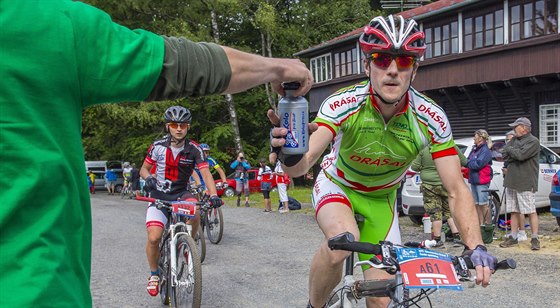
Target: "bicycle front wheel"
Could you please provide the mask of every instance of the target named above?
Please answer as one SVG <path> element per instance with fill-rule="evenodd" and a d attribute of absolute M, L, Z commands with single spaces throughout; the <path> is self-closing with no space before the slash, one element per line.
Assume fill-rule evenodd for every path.
<path fill-rule="evenodd" d="M 182 235 L 177 238 L 176 246 L 177 266 L 175 274 L 177 281 L 177 283 L 171 287 L 171 291 L 172 307 L 200 307 L 201 303 L 202 287 L 202 271 L 200 257 L 197 251 L 195 242 L 189 235 Z"/>
<path fill-rule="evenodd" d="M 205 259 L 206 251 L 206 245 L 204 233 L 204 229 L 201 225 L 198 229 L 197 233 L 195 236 L 195 242 L 197 246 L 198 251 L 200 255 L 201 264 L 202 263 L 203 263 Z"/>
<path fill-rule="evenodd" d="M 206 226 L 205 226 L 208 238 L 212 244 L 217 244 L 221 241 L 223 234 L 224 224 L 223 220 L 223 216 L 221 208 L 213 208 L 208 211 L 206 215 Z"/>
<path fill-rule="evenodd" d="M 169 305 L 170 299 L 169 294 L 170 276 L 171 278 L 169 255 L 169 242 L 168 237 L 162 241 L 161 245 L 160 254 L 160 258 L 158 263 L 158 267 L 160 274 L 160 286 L 159 284 L 160 292 L 160 297 L 163 305 Z"/>

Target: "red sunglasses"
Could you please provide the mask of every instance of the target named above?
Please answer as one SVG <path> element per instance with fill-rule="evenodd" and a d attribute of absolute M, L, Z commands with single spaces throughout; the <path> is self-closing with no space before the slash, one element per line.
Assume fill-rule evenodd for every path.
<path fill-rule="evenodd" d="M 186 129 L 188 127 L 188 123 L 179 123 L 171 122 L 167 124 L 173 129 L 177 129 L 179 127 L 182 129 Z"/>
<path fill-rule="evenodd" d="M 378 67 L 384 69 L 388 68 L 393 60 L 395 60 L 398 69 L 408 69 L 412 68 L 416 60 L 414 56 L 406 55 L 395 55 L 384 53 L 372 53 L 371 58 L 372 62 Z"/>

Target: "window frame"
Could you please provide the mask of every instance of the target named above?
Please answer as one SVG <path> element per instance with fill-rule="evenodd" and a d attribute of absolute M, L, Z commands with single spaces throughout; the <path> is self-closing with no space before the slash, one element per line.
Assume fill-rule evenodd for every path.
<path fill-rule="evenodd" d="M 539 130 L 540 136 L 539 135 L 540 143 L 548 147 L 560 147 L 560 102 L 555 104 L 547 104 L 539 106 Z M 550 109 L 556 114 L 551 117 L 547 117 L 547 113 Z M 550 137 L 552 137 L 552 141 L 551 142 Z"/>
<path fill-rule="evenodd" d="M 332 69 L 332 58 L 331 53 L 327 53 L 310 59 L 310 69 L 312 72 L 315 82 L 318 83 L 325 82 L 333 79 Z"/>
<path fill-rule="evenodd" d="M 438 57 L 451 55 L 460 53 L 459 32 L 459 19 L 457 15 L 453 15 L 442 22 L 440 21 L 436 23 L 434 22 L 423 25 L 423 30 L 425 34 L 425 42 L 427 46 L 426 51 L 424 55 L 424 59 L 438 58 Z"/>
<path fill-rule="evenodd" d="M 347 49 L 335 51 L 334 50 L 332 54 L 334 59 L 333 62 L 333 78 L 339 78 L 351 75 L 359 74 L 358 67 L 359 61 L 357 48 L 354 45 L 354 47 Z M 340 60 L 344 54 L 344 62 Z M 350 57 L 350 61 L 348 60 Z"/>
<path fill-rule="evenodd" d="M 505 18 L 504 11 L 504 7 L 495 5 L 482 10 L 470 12 L 463 17 L 462 22 L 463 36 L 462 34 L 463 46 L 463 52 L 467 52 L 505 44 L 505 27 L 504 22 Z M 492 42 L 487 42 L 490 35 L 492 36 Z M 501 22 L 500 26 L 497 25 L 498 17 Z M 470 23 L 470 26 L 466 23 Z"/>
<path fill-rule="evenodd" d="M 509 41 L 510 43 L 545 35 L 557 34 L 558 30 L 554 31 L 552 25 L 554 25 L 553 21 L 554 17 L 556 21 L 556 27 L 558 27 L 558 4 L 556 1 L 556 8 L 552 7 L 551 9 L 550 4 L 554 2 L 554 0 L 519 0 L 517 1 L 511 1 L 508 6 L 509 20 L 508 24 L 509 34 Z M 539 2 L 542 6 L 542 15 L 540 16 L 536 15 Z M 514 21 L 513 14 L 514 9 L 519 10 L 519 15 Z M 527 14 L 526 10 L 529 6 L 530 5 L 530 16 L 526 16 Z M 518 31 L 513 31 L 515 27 Z M 539 28 L 539 24 L 541 24 L 541 28 Z"/>

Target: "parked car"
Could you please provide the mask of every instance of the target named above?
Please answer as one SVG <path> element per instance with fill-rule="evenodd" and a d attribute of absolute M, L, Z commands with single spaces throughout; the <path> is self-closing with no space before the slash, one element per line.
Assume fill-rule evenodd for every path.
<path fill-rule="evenodd" d="M 225 189 L 217 189 L 218 196 L 224 195 L 227 197 L 232 197 L 235 195 L 236 185 L 235 176 L 235 172 L 227 176 L 226 180 L 228 187 Z M 258 172 L 258 168 L 255 168 L 248 170 L 249 189 L 251 193 L 257 192 L 261 192 L 261 181 L 257 179 Z M 274 176 L 273 178 L 271 187 L 272 192 L 277 190 L 277 184 Z M 216 186 L 220 186 L 222 182 L 221 179 L 215 180 Z M 291 181 L 289 179 L 287 185 L 289 185 Z"/>
<path fill-rule="evenodd" d="M 541 149 L 539 155 L 539 189 L 536 194 L 536 208 L 548 207 L 550 203 L 549 197 L 552 179 L 554 174 L 560 169 L 560 156 L 545 146 L 541 144 Z M 423 205 L 422 194 L 420 190 L 421 179 L 419 174 L 409 169 L 405 177 L 405 181 L 402 193 L 403 212 L 410 217 L 413 222 L 421 224 L 421 219 L 425 212 Z M 495 199 L 501 202 L 503 194 L 503 177 L 502 173 L 503 161 L 501 154 L 501 150 L 505 145 L 505 137 L 498 137 L 492 136 L 493 144 L 491 150 L 493 154 L 492 168 L 493 170 L 493 177 L 489 189 L 494 189 L 498 191 L 492 194 Z M 472 138 L 462 138 L 455 141 L 460 150 L 468 157 L 474 145 Z M 505 207 L 500 208 L 499 203 L 491 206 L 493 213 L 493 221 L 497 221 L 496 209 L 499 208 L 501 214 L 505 213 Z M 465 181 L 468 186 L 468 168 L 463 168 L 462 170 Z"/>
<path fill-rule="evenodd" d="M 549 196 L 551 208 L 550 210 L 552 214 L 556 217 L 557 223 L 560 227 L 560 170 L 558 170 L 552 179 L 551 190 L 551 192 Z"/>

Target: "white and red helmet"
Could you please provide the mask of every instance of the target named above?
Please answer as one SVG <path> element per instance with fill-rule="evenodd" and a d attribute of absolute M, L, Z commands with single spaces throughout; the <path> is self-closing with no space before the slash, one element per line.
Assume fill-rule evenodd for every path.
<path fill-rule="evenodd" d="M 390 15 L 386 18 L 379 16 L 372 19 L 369 24 L 364 27 L 364 31 L 359 39 L 360 46 L 364 54 L 368 55 L 374 52 L 385 52 L 393 54 L 400 54 L 411 55 L 417 58 L 422 57 L 426 49 L 426 45 L 424 40 L 425 36 L 424 32 L 419 30 L 418 26 L 415 20 L 411 19 L 405 19 L 401 16 L 396 17 Z"/>

